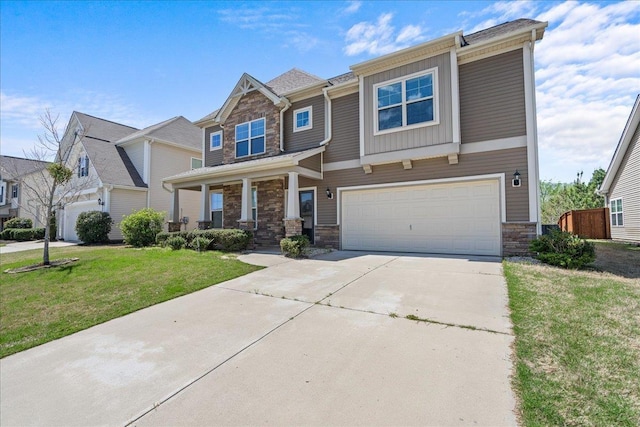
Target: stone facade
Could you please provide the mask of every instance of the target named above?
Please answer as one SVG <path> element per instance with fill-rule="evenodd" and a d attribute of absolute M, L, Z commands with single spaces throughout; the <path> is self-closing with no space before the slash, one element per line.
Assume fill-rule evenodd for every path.
<path fill-rule="evenodd" d="M 198 229 L 203 230 L 211 228 L 212 221 L 198 221 Z"/>
<path fill-rule="evenodd" d="M 502 232 L 503 256 L 527 256 L 531 255 L 529 248 L 529 243 L 537 237 L 536 223 L 528 222 L 510 222 L 502 224 Z"/>
<path fill-rule="evenodd" d="M 285 236 L 288 237 L 297 236 L 302 234 L 302 219 L 299 218 L 295 219 L 284 219 L 285 229 Z"/>
<path fill-rule="evenodd" d="M 168 222 L 168 232 L 179 232 L 181 229 L 182 223 L 180 222 Z"/>
<path fill-rule="evenodd" d="M 237 221 L 241 218 L 242 186 L 240 183 L 235 185 L 223 186 L 223 228 L 238 228 L 238 224 Z"/>
<path fill-rule="evenodd" d="M 340 241 L 339 243 L 340 234 L 339 225 L 315 225 L 315 246 L 325 248 L 339 249 Z"/>
<path fill-rule="evenodd" d="M 274 105 L 272 101 L 258 91 L 252 91 L 240 99 L 237 105 L 224 123 L 225 130 L 223 133 L 223 163 L 227 164 L 264 157 L 274 156 L 280 154 L 280 142 L 279 138 L 280 118 L 280 109 Z M 253 156 L 247 156 L 236 160 L 235 153 L 235 126 L 255 119 L 265 118 L 265 153 Z"/>

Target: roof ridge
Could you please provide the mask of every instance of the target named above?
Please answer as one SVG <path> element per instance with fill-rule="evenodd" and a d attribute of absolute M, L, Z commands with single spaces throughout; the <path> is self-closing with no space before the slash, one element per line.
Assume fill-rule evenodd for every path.
<path fill-rule="evenodd" d="M 464 34 L 463 37 L 468 37 L 476 34 L 494 29 L 505 25 L 510 24 L 517 22 L 524 21 L 529 21 L 536 22 L 538 21 L 528 18 L 519 18 L 517 19 L 503 22 L 499 24 L 494 25 L 490 27 L 484 28 L 480 30 L 468 34 Z"/>
<path fill-rule="evenodd" d="M 137 130 L 139 130 L 139 129 L 132 126 L 127 125 L 110 120 L 101 118 L 96 116 L 95 116 L 85 113 L 75 110 L 72 112 L 76 114 L 81 114 L 85 116 L 89 117 L 106 122 L 107 122 L 121 126 L 126 127 Z"/>

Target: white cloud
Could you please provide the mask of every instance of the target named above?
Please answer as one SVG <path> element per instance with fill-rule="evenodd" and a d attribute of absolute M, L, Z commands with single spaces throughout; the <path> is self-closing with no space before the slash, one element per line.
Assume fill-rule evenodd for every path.
<path fill-rule="evenodd" d="M 373 55 L 381 55 L 407 47 L 423 40 L 423 30 L 420 26 L 414 25 L 410 25 L 404 26 L 396 35 L 396 30 L 391 24 L 394 15 L 390 13 L 382 13 L 376 22 L 369 22 L 365 21 L 354 25 L 347 31 L 345 39 L 347 44 L 344 49 L 345 54 L 349 56 L 357 55 L 361 53 L 367 53 Z"/>
<path fill-rule="evenodd" d="M 351 1 L 347 2 L 347 7 L 343 9 L 343 14 L 351 14 L 355 13 L 359 10 L 362 5 L 362 1 Z"/>
<path fill-rule="evenodd" d="M 519 1 L 500 1 L 493 4 L 476 13 L 463 13 L 460 15 L 469 18 L 475 18 L 489 15 L 491 16 L 473 26 L 467 33 L 471 33 L 497 25 L 511 20 L 534 15 L 537 8 L 536 2 L 529 0 L 521 0 Z"/>

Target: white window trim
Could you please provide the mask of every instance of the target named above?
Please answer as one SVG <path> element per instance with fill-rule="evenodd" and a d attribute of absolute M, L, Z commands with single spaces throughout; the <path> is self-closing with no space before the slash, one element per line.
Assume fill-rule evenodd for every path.
<path fill-rule="evenodd" d="M 14 199 L 18 199 L 19 197 L 19 188 L 18 184 L 12 184 L 11 189 L 11 198 Z M 14 194 L 15 192 L 15 196 Z"/>
<path fill-rule="evenodd" d="M 211 213 L 220 211 L 222 215 L 221 222 L 221 228 L 219 229 L 224 229 L 224 195 L 223 190 L 215 190 L 210 192 L 210 209 Z M 222 196 L 222 201 L 223 203 L 221 208 L 219 209 L 215 209 L 212 207 L 211 200 L 211 195 L 214 194 L 221 194 Z M 211 221 L 211 226 L 213 229 L 213 221 L 212 216 L 210 213 Z"/>
<path fill-rule="evenodd" d="M 7 185 L 6 182 L 1 182 L 0 185 L 0 205 L 5 205 L 6 203 L 6 189 Z"/>
<path fill-rule="evenodd" d="M 238 141 L 236 138 L 237 132 L 234 131 L 234 143 L 235 158 L 244 158 L 262 154 L 266 153 L 266 147 L 267 143 L 266 138 L 266 120 L 264 117 L 259 119 L 251 120 L 246 122 L 240 123 L 236 125 L 234 130 L 239 126 L 247 124 L 249 125 L 249 134 L 247 139 L 248 143 L 248 154 L 244 156 L 238 156 L 237 151 L 237 145 Z M 251 141 L 252 137 L 251 132 L 251 123 L 256 122 L 262 120 L 264 123 L 263 127 L 264 131 L 263 138 L 264 136 L 264 150 L 261 152 L 257 152 L 255 153 L 251 152 Z"/>
<path fill-rule="evenodd" d="M 611 199 L 609 203 L 610 215 L 610 225 L 613 227 L 624 227 L 624 202 L 622 197 L 619 197 L 615 199 Z M 618 199 L 621 203 L 621 209 L 618 213 L 617 210 L 614 214 L 612 207 L 615 204 L 613 203 L 618 201 Z M 619 224 L 617 220 L 615 226 L 613 223 L 613 216 L 619 214 L 621 214 L 622 218 L 622 224 Z"/>
<path fill-rule="evenodd" d="M 202 161 L 202 159 L 195 157 L 191 157 L 191 159 L 190 166 L 191 170 L 198 169 L 193 167 L 193 161 L 196 160 L 197 160 L 201 162 L 201 166 L 198 168 L 202 168 L 204 164 Z"/>
<path fill-rule="evenodd" d="M 304 108 L 297 109 L 293 111 L 293 132 L 303 131 L 312 129 L 313 125 L 312 105 Z M 305 126 L 297 127 L 297 114 L 307 112 L 309 113 L 309 123 Z"/>
<path fill-rule="evenodd" d="M 220 131 L 212 132 L 210 135 L 210 139 L 209 143 L 210 151 L 222 150 L 223 138 L 223 133 L 221 129 Z M 220 146 L 218 147 L 213 147 L 212 142 L 213 144 L 213 139 L 214 135 L 219 135 L 220 137 Z"/>
<path fill-rule="evenodd" d="M 252 220 L 253 218 L 253 210 L 255 209 L 254 230 L 257 230 L 258 226 L 258 190 L 256 186 L 252 186 L 252 192 L 255 190 L 256 196 L 256 204 L 254 208 L 253 203 L 253 194 L 252 194 L 251 195 L 251 200 Z"/>
<path fill-rule="evenodd" d="M 438 67 L 432 68 L 397 78 L 378 83 L 373 86 L 373 126 L 374 124 L 373 135 L 375 136 L 393 133 L 408 130 L 436 125 L 440 124 L 439 119 L 439 100 Z M 432 121 L 413 124 L 414 125 L 405 125 L 406 119 L 406 81 L 413 78 L 429 74 L 433 74 L 433 100 L 434 116 Z M 399 127 L 382 130 L 378 130 L 379 126 L 378 119 L 378 107 L 377 88 L 395 83 L 402 82 L 402 119 L 403 125 Z"/>

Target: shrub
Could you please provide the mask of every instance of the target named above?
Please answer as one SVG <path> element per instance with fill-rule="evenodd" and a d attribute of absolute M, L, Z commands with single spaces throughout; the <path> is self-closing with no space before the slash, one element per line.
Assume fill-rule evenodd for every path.
<path fill-rule="evenodd" d="M 581 268 L 595 261 L 595 245 L 583 239 L 568 232 L 560 231 L 553 231 L 548 235 L 544 235 L 539 237 L 531 242 L 529 248 L 532 252 L 536 253 L 536 258 L 544 263 L 565 268 L 576 269 Z"/>
<path fill-rule="evenodd" d="M 307 249 L 310 243 L 308 237 L 304 235 L 297 236 L 293 236 L 288 238 L 285 238 L 280 241 L 280 245 L 281 249 L 285 256 L 295 258 L 299 258 L 305 256 L 307 253 Z"/>
<path fill-rule="evenodd" d="M 33 239 L 36 240 L 40 240 L 44 239 L 45 235 L 45 228 L 43 227 L 41 228 L 36 228 L 32 229 L 33 231 Z"/>
<path fill-rule="evenodd" d="M 156 245 L 164 247 L 165 245 L 166 247 L 166 241 L 171 237 L 171 233 L 163 231 L 162 231 L 157 234 L 155 239 Z"/>
<path fill-rule="evenodd" d="M 28 229 L 13 229 L 13 240 L 22 241 L 26 241 L 33 240 L 34 236 L 34 231 L 33 227 Z"/>
<path fill-rule="evenodd" d="M 17 217 L 9 220 L 5 222 L 5 228 L 16 229 L 29 229 L 33 228 L 33 224 L 31 219 L 25 218 L 21 218 Z"/>
<path fill-rule="evenodd" d="M 12 240 L 14 239 L 13 235 L 13 231 L 16 229 L 9 228 L 5 228 L 0 234 L 0 238 L 3 240 Z"/>
<path fill-rule="evenodd" d="M 165 244 L 173 250 L 179 250 L 184 248 L 186 244 L 186 240 L 183 238 L 179 236 L 174 236 L 169 238 L 168 238 L 165 243 Z"/>
<path fill-rule="evenodd" d="M 156 237 L 156 243 L 162 246 L 168 246 L 167 240 L 173 237 L 180 237 L 184 239 L 187 247 L 194 248 L 196 239 L 205 239 L 209 242 L 206 249 L 216 249 L 226 251 L 238 251 L 246 249 L 251 241 L 251 234 L 245 231 L 237 229 L 209 229 L 205 230 L 198 230 L 171 232 L 170 233 L 164 232 L 159 233 Z M 202 246 L 204 240 L 200 240 L 199 246 Z"/>
<path fill-rule="evenodd" d="M 98 243 L 104 243 L 109 241 L 108 233 L 110 233 L 113 221 L 108 213 L 99 211 L 87 211 L 79 214 L 76 223 L 75 229 L 80 240 L 87 244 Z"/>
<path fill-rule="evenodd" d="M 225 251 L 235 251 L 246 250 L 252 239 L 252 234 L 248 231 L 237 229 L 224 229 L 222 230 L 214 230 L 216 233 L 216 238 L 214 242 L 215 247 Z"/>
<path fill-rule="evenodd" d="M 151 208 L 147 208 L 135 211 L 131 214 L 124 217 L 120 224 L 120 228 L 124 237 L 125 243 L 137 247 L 151 246 L 155 243 L 157 234 L 162 231 L 164 219 L 164 213 L 155 210 Z"/>
<path fill-rule="evenodd" d="M 196 236 L 198 237 L 193 238 L 190 243 L 189 246 L 193 249 L 199 252 L 206 251 L 208 248 L 211 242 L 211 240 L 205 237 L 201 236 Z"/>

